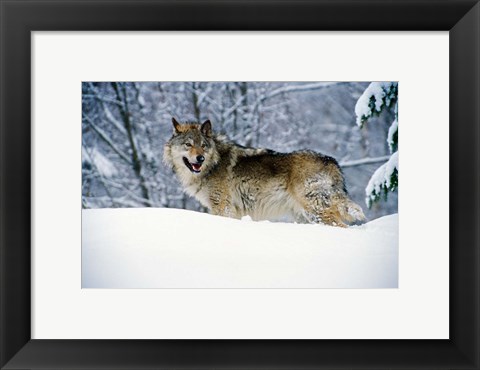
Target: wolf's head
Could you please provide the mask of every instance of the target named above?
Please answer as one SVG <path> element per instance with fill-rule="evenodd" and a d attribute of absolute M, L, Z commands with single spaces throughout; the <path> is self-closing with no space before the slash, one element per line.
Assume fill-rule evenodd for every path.
<path fill-rule="evenodd" d="M 165 163 L 174 169 L 181 178 L 183 178 L 204 173 L 218 162 L 218 157 L 212 132 L 212 126 L 209 119 L 202 124 L 194 123 L 179 123 L 172 117 L 173 129 L 173 135 L 164 147 L 164 159 Z"/>

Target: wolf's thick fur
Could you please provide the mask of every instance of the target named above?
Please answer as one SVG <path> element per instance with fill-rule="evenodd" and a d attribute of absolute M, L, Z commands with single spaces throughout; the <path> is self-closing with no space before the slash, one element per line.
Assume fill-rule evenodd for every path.
<path fill-rule="evenodd" d="M 349 223 L 366 220 L 361 207 L 349 199 L 340 167 L 334 158 L 311 151 L 300 151 L 289 153 L 280 153 L 270 150 L 243 147 L 213 133 L 210 121 L 206 121 L 202 124 L 194 123 L 180 124 L 173 118 L 174 134 L 164 147 L 164 161 L 175 172 L 187 193 L 211 210 L 213 214 L 238 218 L 248 215 L 255 220 L 272 219 L 287 215 L 292 216 L 297 222 L 308 223 L 321 223 L 344 227 Z"/>

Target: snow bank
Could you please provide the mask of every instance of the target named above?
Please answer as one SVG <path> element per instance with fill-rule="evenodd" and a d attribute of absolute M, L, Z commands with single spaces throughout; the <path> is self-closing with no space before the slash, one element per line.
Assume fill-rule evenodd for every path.
<path fill-rule="evenodd" d="M 94 209 L 82 211 L 82 288 L 396 288 L 398 284 L 398 215 L 390 215 L 370 222 L 364 225 L 345 229 L 321 225 L 306 225 L 250 221 L 246 218 L 238 220 L 178 209 Z"/>

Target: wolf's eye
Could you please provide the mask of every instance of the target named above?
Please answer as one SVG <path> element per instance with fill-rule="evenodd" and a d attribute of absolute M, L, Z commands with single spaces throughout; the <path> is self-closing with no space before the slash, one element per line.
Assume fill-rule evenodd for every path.
<path fill-rule="evenodd" d="M 192 144 L 188 143 L 185 143 L 185 146 L 188 147 L 192 147 Z"/>
<path fill-rule="evenodd" d="M 201 146 L 203 149 L 206 148 L 206 144 L 204 143 L 202 143 Z"/>

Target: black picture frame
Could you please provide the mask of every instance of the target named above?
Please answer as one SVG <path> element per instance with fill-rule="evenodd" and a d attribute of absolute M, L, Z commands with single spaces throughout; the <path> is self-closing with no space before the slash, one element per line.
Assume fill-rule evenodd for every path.
<path fill-rule="evenodd" d="M 474 0 L 335 0 L 190 1 L 152 0 L 83 1 L 73 0 L 0 0 L 1 51 L 0 130 L 1 169 L 0 218 L 1 275 L 0 300 L 0 365 L 2 369 L 227 368 L 340 368 L 479 369 L 479 355 L 479 191 L 480 21 L 480 5 Z M 97 31 L 140 30 L 388 30 L 450 31 L 450 196 L 450 339 L 446 340 L 32 340 L 30 335 L 31 321 L 31 274 L 30 270 L 31 226 L 31 32 L 40 30 L 93 30 Z"/>

